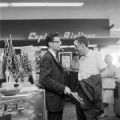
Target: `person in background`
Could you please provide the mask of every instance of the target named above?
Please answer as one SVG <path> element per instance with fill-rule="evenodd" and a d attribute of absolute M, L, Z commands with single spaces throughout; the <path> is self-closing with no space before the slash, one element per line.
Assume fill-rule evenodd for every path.
<path fill-rule="evenodd" d="M 83 80 L 87 81 L 87 79 L 93 75 L 95 75 L 100 74 L 100 73 L 105 67 L 105 66 L 102 56 L 99 51 L 90 50 L 88 47 L 89 43 L 88 39 L 86 37 L 82 36 L 81 36 L 77 38 L 76 38 L 74 42 L 75 48 L 78 52 L 81 57 L 80 56 L 79 65 L 78 80 L 80 84 Z M 91 108 L 87 110 L 82 109 L 79 105 L 76 105 L 76 109 L 77 117 L 78 120 L 97 120 L 97 116 L 96 109 L 94 106 Z M 100 90 L 99 88 L 99 94 L 100 92 L 102 96 L 102 86 Z M 94 78 L 93 85 L 97 80 L 97 76 L 95 80 Z M 100 83 L 100 81 L 97 82 Z M 99 86 L 100 88 L 100 85 Z"/>
<path fill-rule="evenodd" d="M 106 56 L 105 54 L 105 61 L 106 65 L 107 65 L 105 69 L 108 70 L 112 71 L 112 75 L 111 73 L 107 78 L 105 78 L 102 80 L 103 94 L 104 111 L 104 114 L 101 115 L 101 117 L 108 116 L 115 116 L 114 109 L 114 90 L 116 85 L 115 80 L 116 68 L 115 64 L 114 66 L 112 62 L 113 60 L 113 59 L 111 55 L 107 54 Z"/>
<path fill-rule="evenodd" d="M 43 56 L 40 61 L 40 78 L 39 83 L 42 84 L 45 90 L 46 96 L 46 106 L 47 110 L 48 120 L 62 120 L 63 111 L 65 100 L 65 94 L 70 94 L 71 91 L 70 88 L 64 85 L 65 81 L 64 80 L 64 70 L 63 68 L 57 59 L 56 56 L 57 53 L 60 49 L 61 42 L 59 37 L 58 33 L 49 33 L 46 38 L 45 40 L 47 44 L 48 48 L 48 50 Z"/>

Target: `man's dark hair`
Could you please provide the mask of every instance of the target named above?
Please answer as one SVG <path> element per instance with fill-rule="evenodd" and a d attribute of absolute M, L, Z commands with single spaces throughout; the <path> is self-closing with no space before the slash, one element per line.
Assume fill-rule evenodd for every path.
<path fill-rule="evenodd" d="M 89 43 L 89 41 L 86 37 L 82 36 L 80 36 L 75 39 L 76 40 L 78 41 L 78 43 L 83 44 L 87 47 L 88 47 Z"/>
<path fill-rule="evenodd" d="M 45 42 L 46 40 L 46 45 L 49 46 L 49 44 L 48 43 L 53 41 L 54 39 L 54 37 L 58 37 L 60 35 L 57 33 L 49 33 L 46 37 Z"/>

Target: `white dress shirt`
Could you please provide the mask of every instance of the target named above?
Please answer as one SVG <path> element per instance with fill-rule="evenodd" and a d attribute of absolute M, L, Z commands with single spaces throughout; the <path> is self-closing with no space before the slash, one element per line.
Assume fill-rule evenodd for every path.
<path fill-rule="evenodd" d="M 102 69 L 105 68 L 105 64 L 102 57 L 101 53 L 99 51 L 89 50 L 88 54 L 86 56 L 82 56 L 79 61 L 79 67 L 78 80 L 81 81 L 83 79 L 85 79 L 91 76 L 92 75 L 99 74 Z"/>

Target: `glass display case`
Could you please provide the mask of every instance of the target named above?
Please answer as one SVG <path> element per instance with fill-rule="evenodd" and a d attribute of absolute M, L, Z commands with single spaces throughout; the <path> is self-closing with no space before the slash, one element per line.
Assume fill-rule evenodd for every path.
<path fill-rule="evenodd" d="M 13 96 L 7 96 L 1 95 L 0 98 L 0 120 L 22 120 L 20 119 L 25 120 L 46 120 L 46 116 L 45 101 L 45 91 L 41 89 L 37 89 L 39 90 L 32 88 L 34 87 L 30 88 L 30 86 L 28 90 L 27 88 L 22 89 L 20 93 Z"/>

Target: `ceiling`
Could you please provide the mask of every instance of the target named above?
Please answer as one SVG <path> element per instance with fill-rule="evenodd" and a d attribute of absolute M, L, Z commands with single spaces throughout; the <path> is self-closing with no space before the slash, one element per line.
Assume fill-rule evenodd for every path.
<path fill-rule="evenodd" d="M 35 10 L 35 9 L 39 11 L 39 10 L 43 9 L 43 10 L 45 9 L 49 11 L 49 9 L 59 9 L 60 12 L 60 10 L 64 11 L 62 10 L 66 11 L 72 9 L 73 9 L 73 11 L 77 10 L 82 15 L 80 16 L 85 16 L 85 14 L 91 16 L 92 19 L 92 17 L 94 18 L 99 16 L 103 18 L 109 18 L 112 14 L 116 14 L 117 13 L 115 12 L 120 10 L 119 6 L 120 8 L 120 0 L 0 0 L 0 2 L 29 2 L 27 1 L 32 2 L 79 2 L 84 1 L 85 5 L 83 7 L 69 8 L 64 8 L 66 7 L 62 8 L 37 8 L 39 7 L 35 8 L 31 8 L 31 9 Z M 3 10 L 3 14 L 7 12 L 9 12 L 9 9 L 11 12 L 11 9 L 17 10 L 21 11 L 19 10 L 25 9 L 23 10 L 27 9 L 30 10 L 30 8 L 10 8 L 11 7 L 7 8 L 1 8 L 1 15 Z"/>
<path fill-rule="evenodd" d="M 37 2 L 79 2 L 84 1 L 85 5 L 81 7 L 10 7 L 0 8 L 0 20 L 4 20 L 19 19 L 106 19 L 106 18 L 110 20 L 110 25 L 114 24 L 115 29 L 116 28 L 120 28 L 120 0 L 0 0 L 0 2 Z M 111 30 L 111 36 L 114 37 L 120 37 L 120 32 L 112 32 Z"/>
<path fill-rule="evenodd" d="M 84 1 L 85 5 L 81 7 L 8 7 L 0 8 L 0 19 L 94 19 L 99 18 L 97 19 L 104 18 L 110 19 L 111 24 L 113 23 L 120 26 L 120 23 L 118 22 L 120 19 L 120 0 L 0 0 L 0 2 L 36 2 L 79 2 Z"/>

